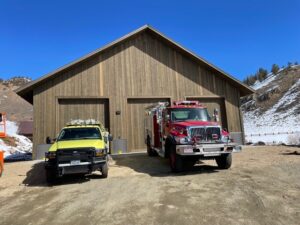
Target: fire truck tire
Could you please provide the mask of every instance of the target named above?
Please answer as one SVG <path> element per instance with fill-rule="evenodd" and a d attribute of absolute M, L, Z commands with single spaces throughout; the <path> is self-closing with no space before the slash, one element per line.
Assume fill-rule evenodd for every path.
<path fill-rule="evenodd" d="M 227 154 L 220 156 L 216 158 L 216 160 L 217 164 L 220 169 L 229 169 L 231 167 L 232 161 L 232 154 Z"/>
<path fill-rule="evenodd" d="M 153 156 L 157 156 L 157 152 L 154 150 L 148 145 L 147 146 L 147 152 L 148 156 L 153 157 Z"/>
<path fill-rule="evenodd" d="M 153 156 L 157 156 L 158 155 L 156 151 L 152 148 L 151 147 L 151 140 L 149 136 L 147 136 L 147 152 L 148 156 L 153 157 Z"/>
<path fill-rule="evenodd" d="M 108 176 L 108 164 L 106 163 L 102 166 L 101 171 L 102 174 L 101 175 L 102 178 L 107 178 Z"/>
<path fill-rule="evenodd" d="M 169 159 L 171 171 L 176 173 L 178 172 L 182 172 L 184 167 L 183 163 L 183 159 L 180 155 L 176 154 L 176 145 L 172 145 L 170 151 L 171 149 Z"/>

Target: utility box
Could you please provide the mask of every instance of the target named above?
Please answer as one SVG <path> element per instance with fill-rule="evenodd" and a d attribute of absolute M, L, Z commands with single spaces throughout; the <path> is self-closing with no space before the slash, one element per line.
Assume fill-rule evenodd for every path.
<path fill-rule="evenodd" d="M 114 139 L 112 142 L 112 154 L 120 154 L 127 153 L 127 139 Z"/>
<path fill-rule="evenodd" d="M 37 146 L 36 155 L 35 153 L 35 158 L 36 160 L 40 160 L 45 158 L 45 153 L 48 152 L 48 151 L 51 146 L 51 144 L 41 144 Z"/>

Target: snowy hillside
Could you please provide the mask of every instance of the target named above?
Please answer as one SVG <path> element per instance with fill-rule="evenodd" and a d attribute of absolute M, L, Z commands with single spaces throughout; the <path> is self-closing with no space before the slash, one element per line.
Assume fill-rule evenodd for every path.
<path fill-rule="evenodd" d="M 16 123 L 15 122 L 7 121 L 7 135 L 8 137 L 4 139 L 0 139 L 0 150 L 4 150 L 4 158 L 6 159 L 13 158 L 17 159 L 18 157 L 22 158 L 27 153 L 31 153 L 32 151 L 32 142 L 27 137 L 20 135 L 18 135 L 18 127 Z"/>
<path fill-rule="evenodd" d="M 246 141 L 254 143 L 261 141 L 267 144 L 278 144 L 282 143 L 289 144 L 300 144 L 300 66 L 293 66 L 287 71 L 280 70 L 277 74 L 268 74 L 267 78 L 261 82 L 257 82 L 251 87 L 256 90 L 256 94 L 242 99 L 242 109 L 244 117 L 244 122 Z"/>

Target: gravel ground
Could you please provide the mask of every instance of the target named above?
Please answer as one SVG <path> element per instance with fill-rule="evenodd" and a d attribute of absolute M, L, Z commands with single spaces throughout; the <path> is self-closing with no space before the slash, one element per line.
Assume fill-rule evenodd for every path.
<path fill-rule="evenodd" d="M 245 147 L 242 153 L 235 153 L 233 159 L 233 166 L 228 170 L 218 170 L 214 161 L 205 161 L 194 167 L 188 172 L 177 174 L 170 173 L 167 160 L 157 157 L 149 158 L 144 154 L 116 157 L 110 163 L 109 178 L 101 179 L 97 173 L 84 177 L 73 176 L 67 177 L 57 186 L 48 186 L 45 181 L 43 167 L 43 162 L 35 161 L 12 163 L 5 164 L 5 170 L 3 175 L 0 179 L 0 224 L 95 224 L 230 224 L 264 224 L 268 225 L 285 224 L 293 225 L 299 224 L 300 218 L 300 156 L 296 154 L 300 149 L 285 147 Z"/>

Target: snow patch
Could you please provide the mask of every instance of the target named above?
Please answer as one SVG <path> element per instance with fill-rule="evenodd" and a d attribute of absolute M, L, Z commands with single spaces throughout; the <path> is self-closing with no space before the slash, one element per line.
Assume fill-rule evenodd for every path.
<path fill-rule="evenodd" d="M 273 81 L 274 79 L 275 81 L 276 75 L 272 74 L 274 73 L 270 73 L 268 74 L 266 79 L 260 82 L 258 79 L 251 87 L 255 90 L 257 90 L 267 85 Z"/>
<path fill-rule="evenodd" d="M 7 135 L 8 136 L 14 138 L 16 142 L 17 147 L 12 146 L 8 146 L 1 138 L 0 141 L 0 150 L 3 150 L 4 152 L 4 159 L 7 159 L 15 155 L 20 155 L 33 152 L 32 151 L 32 144 L 31 140 L 24 136 L 20 135 L 18 135 L 18 125 L 14 122 L 10 121 L 6 121 L 6 125 L 7 131 L 6 129 Z"/>
<path fill-rule="evenodd" d="M 278 144 L 282 143 L 289 144 L 291 134 L 300 134 L 300 113 L 296 114 L 294 113 L 299 105 L 299 103 L 285 111 L 284 110 L 280 111 L 280 108 L 297 101 L 298 96 L 300 95 L 300 91 L 297 91 L 300 86 L 300 78 L 283 96 L 274 106 L 262 114 L 259 113 L 259 109 L 252 111 L 244 113 L 244 123 L 245 129 L 246 141 L 249 142 L 255 143 L 259 141 L 262 141 L 268 144 Z"/>

